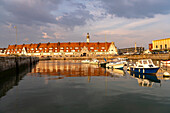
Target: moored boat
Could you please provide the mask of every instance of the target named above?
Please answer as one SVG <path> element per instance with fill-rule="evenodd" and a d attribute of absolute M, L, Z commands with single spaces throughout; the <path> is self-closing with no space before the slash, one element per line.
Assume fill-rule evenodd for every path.
<path fill-rule="evenodd" d="M 119 62 L 110 62 L 106 64 L 106 68 L 121 69 L 123 69 L 124 64 Z"/>
<path fill-rule="evenodd" d="M 106 64 L 106 68 L 120 69 L 123 69 L 124 65 L 127 64 L 126 59 L 124 58 L 116 58 L 118 59 L 113 59 L 113 61 Z"/>
<path fill-rule="evenodd" d="M 90 60 L 90 64 L 93 64 L 98 65 L 99 64 L 99 60 L 95 59 L 94 58 L 91 62 Z"/>
<path fill-rule="evenodd" d="M 90 63 L 90 60 L 82 60 L 81 63 Z"/>
<path fill-rule="evenodd" d="M 153 74 L 157 73 L 157 72 L 159 68 L 159 66 L 155 66 L 152 61 L 151 59 L 141 59 L 143 60 L 138 60 L 138 62 L 135 62 L 137 63 L 132 66 L 130 66 L 130 69 L 132 72 L 141 73 Z"/>

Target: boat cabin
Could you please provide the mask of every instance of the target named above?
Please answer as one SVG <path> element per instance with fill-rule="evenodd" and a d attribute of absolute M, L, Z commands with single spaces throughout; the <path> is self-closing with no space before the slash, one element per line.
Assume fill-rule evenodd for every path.
<path fill-rule="evenodd" d="M 137 67 L 142 67 L 140 68 L 145 67 L 146 68 L 155 67 L 155 66 L 152 61 L 151 59 L 142 59 L 144 60 L 140 60 L 136 63 Z"/>

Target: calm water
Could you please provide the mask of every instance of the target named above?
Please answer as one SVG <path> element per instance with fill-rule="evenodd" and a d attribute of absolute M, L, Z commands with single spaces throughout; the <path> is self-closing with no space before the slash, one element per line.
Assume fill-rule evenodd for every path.
<path fill-rule="evenodd" d="M 110 112 L 119 113 L 147 113 L 151 112 L 156 113 L 170 113 L 170 83 L 169 79 L 162 76 L 150 75 L 144 75 L 132 74 L 119 70 L 104 69 L 95 65 L 81 64 L 80 61 L 41 61 L 33 68 L 29 68 L 23 69 L 20 73 L 16 73 L 12 71 L 8 73 L 1 74 L 0 81 L 0 113 L 112 113 Z"/>

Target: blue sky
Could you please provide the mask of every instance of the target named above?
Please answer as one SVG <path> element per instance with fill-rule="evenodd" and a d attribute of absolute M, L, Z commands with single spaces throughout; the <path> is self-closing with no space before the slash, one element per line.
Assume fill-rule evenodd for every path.
<path fill-rule="evenodd" d="M 152 42 L 152 40 L 161 39 L 170 37 L 170 1 L 168 0 L 0 0 L 0 40 L 0 47 L 6 47 L 10 44 L 15 44 L 16 40 L 16 30 L 13 26 L 17 26 L 18 32 L 18 44 L 29 43 L 44 43 L 49 42 L 53 43 L 58 42 L 86 42 L 86 33 L 90 32 L 90 40 L 93 42 L 104 42 L 106 37 L 107 41 L 113 41 L 118 48 L 133 47 L 136 41 L 137 46 L 143 46 L 148 49 L 148 44 Z"/>

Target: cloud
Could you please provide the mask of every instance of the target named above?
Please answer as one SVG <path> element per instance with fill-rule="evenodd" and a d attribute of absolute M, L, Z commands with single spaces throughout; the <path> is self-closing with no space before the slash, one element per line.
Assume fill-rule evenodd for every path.
<path fill-rule="evenodd" d="M 17 24 L 23 24 L 29 26 L 36 25 L 43 26 L 49 24 L 53 24 L 58 25 L 61 27 L 71 29 L 73 30 L 75 26 L 82 26 L 86 24 L 88 20 L 93 19 L 93 15 L 87 10 L 86 9 L 86 5 L 82 3 L 73 1 L 74 0 L 47 0 L 49 1 L 43 0 L 1 0 L 0 3 L 0 16 L 4 17 L 2 18 L 0 22 L 4 21 Z"/>
<path fill-rule="evenodd" d="M 166 14 L 170 13 L 170 9 L 169 4 L 170 6 L 170 1 L 168 0 L 98 0 L 96 1 L 101 1 L 102 7 L 105 9 L 107 14 L 109 14 L 114 15 L 118 17 L 133 18 L 147 18 L 145 17 L 151 18 L 155 16 L 157 14 Z"/>
<path fill-rule="evenodd" d="M 48 35 L 46 34 L 48 33 L 42 32 L 42 36 L 43 34 L 42 38 L 45 39 L 52 39 L 54 38 Z"/>
<path fill-rule="evenodd" d="M 77 10 L 73 12 L 71 12 L 69 13 L 64 15 L 64 16 L 56 18 L 58 25 L 59 25 L 66 28 L 67 29 L 72 29 L 70 30 L 74 29 L 74 27 L 78 26 L 82 26 L 86 25 L 89 20 L 93 20 L 93 15 L 91 14 L 90 13 L 88 10 Z"/>
<path fill-rule="evenodd" d="M 29 41 L 29 38 L 26 38 L 22 41 L 27 42 Z"/>
<path fill-rule="evenodd" d="M 37 24 L 56 23 L 55 15 L 52 14 L 52 11 L 57 10 L 59 5 L 62 3 L 62 0 L 50 0 L 46 1 L 42 0 L 12 0 L 14 1 L 8 0 L 2 0 L 0 5 L 3 9 L 5 12 L 4 16 L 5 16 L 7 21 L 18 24 L 24 24 L 28 25 Z"/>

